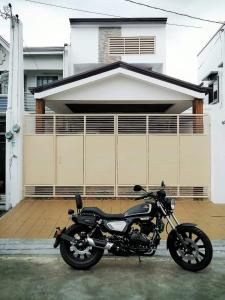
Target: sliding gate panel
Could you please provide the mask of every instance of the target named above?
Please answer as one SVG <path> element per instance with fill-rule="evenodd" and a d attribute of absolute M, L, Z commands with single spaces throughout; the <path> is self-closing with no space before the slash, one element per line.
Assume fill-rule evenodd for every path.
<path fill-rule="evenodd" d="M 158 185 L 163 179 L 167 185 L 176 186 L 178 182 L 178 161 L 179 157 L 178 152 L 179 140 L 177 135 L 170 135 L 172 136 L 164 135 L 150 135 L 149 138 L 149 185 Z"/>
<path fill-rule="evenodd" d="M 28 197 L 72 197 L 77 193 L 90 197 L 112 197 L 116 196 L 127 197 L 135 196 L 132 190 L 133 184 L 141 184 L 148 190 L 157 190 L 162 180 L 165 181 L 168 195 L 178 197 L 207 197 L 210 193 L 210 159 L 209 136 L 209 120 L 207 115 L 201 115 L 131 114 L 119 114 L 115 115 L 107 114 L 37 115 L 31 114 L 25 116 L 24 133 L 24 194 Z"/>
<path fill-rule="evenodd" d="M 57 185 L 63 186 L 68 185 L 84 185 L 84 173 L 83 169 L 84 149 L 83 144 L 84 140 L 83 136 L 62 136 L 56 136 L 56 161 L 57 159 L 56 166 L 56 181 Z"/>
<path fill-rule="evenodd" d="M 128 185 L 139 184 L 146 185 L 147 181 L 147 136 L 135 136 L 131 135 L 127 136 L 119 135 L 118 138 L 118 146 L 117 150 L 118 156 L 118 185 Z"/>
<path fill-rule="evenodd" d="M 87 185 L 115 185 L 115 136 L 100 135 L 94 136 L 96 135 L 90 136 L 86 136 L 85 155 L 85 180 Z"/>
<path fill-rule="evenodd" d="M 26 185 L 50 185 L 54 184 L 54 162 L 55 164 L 54 155 L 54 141 L 53 136 L 45 135 L 31 135 L 26 137 L 24 140 L 24 170 L 25 168 L 24 176 L 24 180 Z"/>
<path fill-rule="evenodd" d="M 210 167 L 209 162 L 209 151 L 208 136 L 200 135 L 193 136 L 180 136 L 180 186 L 193 186 L 193 182 L 198 187 L 205 186 L 209 186 L 209 171 Z"/>

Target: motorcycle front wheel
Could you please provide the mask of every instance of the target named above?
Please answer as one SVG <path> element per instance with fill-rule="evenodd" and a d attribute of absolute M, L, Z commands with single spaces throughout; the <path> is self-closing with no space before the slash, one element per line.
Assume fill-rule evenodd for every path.
<path fill-rule="evenodd" d="M 174 234 L 172 238 L 168 239 L 168 246 L 170 254 L 174 261 L 184 269 L 194 272 L 200 271 L 208 266 L 212 260 L 213 252 L 212 246 L 211 242 L 207 236 L 203 231 L 198 228 L 194 226 L 182 226 L 177 230 L 182 236 L 185 242 L 186 247 L 184 247 L 176 235 Z"/>
<path fill-rule="evenodd" d="M 88 269 L 96 264 L 101 258 L 104 252 L 104 249 L 95 248 L 90 246 L 82 245 L 82 240 L 85 235 L 87 235 L 90 230 L 89 228 L 83 225 L 78 224 L 74 224 L 69 227 L 64 233 L 65 234 L 75 238 L 77 240 L 81 242 L 76 245 L 66 240 L 61 240 L 60 245 L 60 252 L 63 259 L 70 266 L 75 269 L 84 270 Z M 100 236 L 96 237 L 97 238 L 101 238 Z"/>

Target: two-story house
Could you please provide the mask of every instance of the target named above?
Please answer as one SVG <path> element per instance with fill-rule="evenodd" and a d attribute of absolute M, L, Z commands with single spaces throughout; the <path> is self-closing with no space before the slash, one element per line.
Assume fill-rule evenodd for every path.
<path fill-rule="evenodd" d="M 64 47 L 25 47 L 24 52 L 24 109 L 26 113 L 35 113 L 35 102 L 31 90 L 35 87 L 44 85 L 60 79 L 63 77 L 63 59 Z M 5 142 L 6 120 L 7 99 L 8 87 L 9 52 L 9 48 L 10 46 L 8 42 L 0 36 L 0 208 L 5 206 L 5 179 L 6 175 L 5 164 Z"/>
<path fill-rule="evenodd" d="M 224 71 L 225 53 L 225 26 L 223 25 L 213 36 L 201 50 L 198 55 L 198 77 L 199 83 L 206 87 L 210 87 L 211 91 L 208 96 L 204 100 L 204 105 L 205 111 L 210 115 L 211 121 L 211 180 L 212 200 L 219 203 L 225 203 L 225 192 L 224 188 L 225 168 L 224 169 L 225 161 L 225 89 L 225 75 Z"/>
<path fill-rule="evenodd" d="M 24 172 L 23 185 L 25 197 L 73 197 L 76 191 L 87 197 L 124 197 L 133 196 L 132 186 L 137 183 L 142 184 L 146 189 L 153 190 L 158 187 L 162 179 L 166 181 L 168 194 L 177 197 L 210 197 L 210 168 L 209 153 L 208 116 L 203 114 L 203 99 L 208 92 L 207 88 L 165 75 L 166 51 L 166 18 L 99 18 L 95 19 L 70 19 L 71 33 L 71 43 L 65 46 L 63 70 L 64 78 L 33 90 L 36 101 L 36 114 L 25 115 L 24 126 Z M 193 114 L 181 114 L 186 110 L 192 106 Z M 56 113 L 52 114 L 46 113 L 46 106 Z"/>

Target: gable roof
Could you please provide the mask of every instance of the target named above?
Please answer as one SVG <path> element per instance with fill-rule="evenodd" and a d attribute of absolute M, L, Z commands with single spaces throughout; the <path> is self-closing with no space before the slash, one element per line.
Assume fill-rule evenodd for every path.
<path fill-rule="evenodd" d="M 143 18 L 139 17 L 141 18 L 70 18 L 69 20 L 71 25 L 76 24 L 76 25 L 87 24 L 94 24 L 109 23 L 113 23 L 122 24 L 120 23 L 127 24 L 154 24 L 166 24 L 167 20 L 167 18 Z"/>
<path fill-rule="evenodd" d="M 64 78 L 60 80 L 51 83 L 47 85 L 37 87 L 33 89 L 32 93 L 38 93 L 68 84 L 93 76 L 109 71 L 119 68 L 121 68 L 138 73 L 139 74 L 147 76 L 156 79 L 172 84 L 200 93 L 205 93 L 205 94 L 209 93 L 209 88 L 204 87 L 169 76 L 164 74 L 148 70 L 120 61 L 114 63 L 103 66 L 84 72 Z"/>

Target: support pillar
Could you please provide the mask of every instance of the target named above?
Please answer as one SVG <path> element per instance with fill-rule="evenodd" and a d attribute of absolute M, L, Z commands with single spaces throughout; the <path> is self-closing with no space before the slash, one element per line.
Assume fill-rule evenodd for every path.
<path fill-rule="evenodd" d="M 200 134 L 204 133 L 204 128 L 203 111 L 203 99 L 194 99 L 193 101 L 192 110 L 193 114 L 194 114 L 198 115 L 193 119 L 193 133 L 196 134 Z"/>
<path fill-rule="evenodd" d="M 193 114 L 197 114 L 196 115 L 193 120 L 193 133 L 196 134 L 203 134 L 204 132 L 204 128 L 203 111 L 203 99 L 194 99 L 193 102 L 192 110 Z M 203 192 L 203 188 L 198 187 L 194 187 L 193 190 L 193 195 L 196 195 L 197 198 L 198 193 L 202 193 Z"/>
<path fill-rule="evenodd" d="M 45 114 L 45 100 L 41 99 L 36 99 L 36 114 Z"/>
<path fill-rule="evenodd" d="M 45 100 L 41 99 L 36 99 L 36 130 L 36 134 L 40 134 L 45 132 L 45 120 L 42 115 L 46 114 L 45 113 Z"/>
<path fill-rule="evenodd" d="M 192 109 L 193 114 L 203 114 L 203 99 L 197 99 L 197 98 L 193 100 Z"/>

